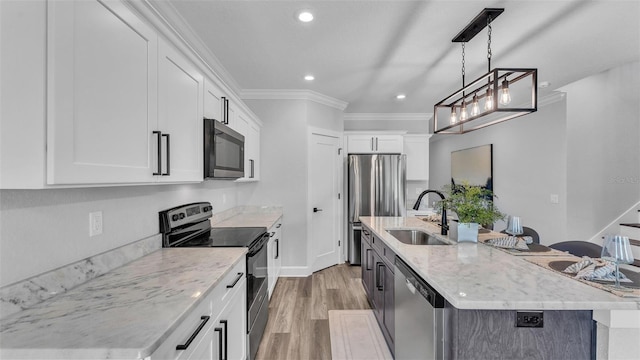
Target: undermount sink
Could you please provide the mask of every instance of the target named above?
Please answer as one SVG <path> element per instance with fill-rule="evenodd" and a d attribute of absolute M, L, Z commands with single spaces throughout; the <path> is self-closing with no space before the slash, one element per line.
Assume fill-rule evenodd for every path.
<path fill-rule="evenodd" d="M 416 245 L 451 245 L 423 231 L 411 229 L 393 229 L 391 230 L 385 230 L 390 234 L 396 238 L 399 241 L 405 244 Z"/>

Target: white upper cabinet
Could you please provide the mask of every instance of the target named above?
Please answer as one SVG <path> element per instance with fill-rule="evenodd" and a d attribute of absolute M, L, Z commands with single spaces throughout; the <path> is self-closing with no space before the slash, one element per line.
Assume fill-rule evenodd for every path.
<path fill-rule="evenodd" d="M 204 98 L 204 118 L 218 120 L 216 121 L 224 122 L 225 116 L 224 112 L 226 99 L 222 90 L 212 81 L 208 79 L 205 79 Z"/>
<path fill-rule="evenodd" d="M 248 116 L 241 111 L 237 111 L 234 116 L 237 126 L 236 130 L 245 136 L 245 157 L 244 161 L 245 171 L 245 176 L 238 181 L 258 181 L 260 178 L 260 126 Z"/>
<path fill-rule="evenodd" d="M 185 57 L 164 41 L 159 43 L 159 66 L 158 89 L 159 96 L 158 129 L 161 133 L 161 150 L 159 154 L 161 159 L 159 163 L 162 167 L 160 181 L 176 182 L 197 181 L 203 181 L 203 99 L 204 77 Z"/>
<path fill-rule="evenodd" d="M 429 139 L 431 135 L 404 135 L 404 148 L 407 160 L 406 169 L 406 176 L 407 180 L 429 180 Z"/>
<path fill-rule="evenodd" d="M 47 63 L 48 67 L 47 112 L 47 184 L 131 183 L 152 181 L 154 166 L 149 150 L 154 140 L 153 132 L 157 118 L 157 36 L 153 29 L 143 22 L 121 3 L 116 1 L 50 1 L 48 5 L 48 45 Z"/>
<path fill-rule="evenodd" d="M 347 147 L 348 153 L 399 153 L 403 153 L 403 139 L 402 135 L 384 134 L 356 134 L 347 136 Z"/>

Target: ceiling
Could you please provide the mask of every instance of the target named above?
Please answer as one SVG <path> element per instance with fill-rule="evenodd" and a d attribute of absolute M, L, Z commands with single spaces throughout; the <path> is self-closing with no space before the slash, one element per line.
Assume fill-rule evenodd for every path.
<path fill-rule="evenodd" d="M 311 90 L 348 103 L 345 113 L 433 113 L 433 105 L 461 87 L 461 45 L 450 40 L 461 30 L 485 7 L 503 7 L 506 11 L 492 22 L 492 67 L 538 67 L 538 82 L 550 82 L 550 86 L 540 90 L 542 95 L 588 75 L 628 62 L 640 60 L 640 2 L 607 0 L 595 1 L 574 0 L 532 1 L 481 1 L 477 0 L 455 1 L 354 0 L 350 1 L 286 1 L 264 0 L 249 1 L 189 0 L 158 0 L 170 4 L 232 79 L 229 84 L 241 93 L 246 90 L 281 90 L 302 89 Z M 466 83 L 487 72 L 487 33 L 486 28 L 466 44 Z M 294 16 L 302 9 L 311 9 L 316 17 L 312 23 L 301 23 Z M 313 82 L 304 81 L 303 76 L 310 73 L 316 77 Z M 406 93 L 406 99 L 401 101 L 394 98 L 399 93 Z"/>

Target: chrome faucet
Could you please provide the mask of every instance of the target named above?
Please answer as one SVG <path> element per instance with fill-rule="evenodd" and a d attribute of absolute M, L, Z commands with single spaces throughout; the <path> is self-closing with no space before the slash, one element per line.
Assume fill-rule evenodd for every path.
<path fill-rule="evenodd" d="M 441 235 L 447 235 L 448 231 L 447 216 L 445 203 L 443 201 L 442 205 L 442 210 L 441 212 L 442 216 L 441 221 L 440 227 L 441 225 Z M 429 190 L 429 189 L 422 192 L 419 196 L 413 208 L 414 210 L 418 210 L 420 206 L 422 199 L 426 194 L 431 193 L 435 193 L 440 196 L 442 200 L 446 199 L 445 198 L 444 194 L 437 190 Z"/>

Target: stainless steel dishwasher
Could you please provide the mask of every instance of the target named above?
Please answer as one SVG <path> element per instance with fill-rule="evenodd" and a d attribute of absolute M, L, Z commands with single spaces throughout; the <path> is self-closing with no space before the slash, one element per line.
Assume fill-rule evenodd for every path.
<path fill-rule="evenodd" d="M 444 298 L 433 289 L 402 260 L 396 256 L 395 261 L 395 360 L 438 359 L 444 359 L 445 354 L 444 347 L 445 321 L 444 312 Z"/>

